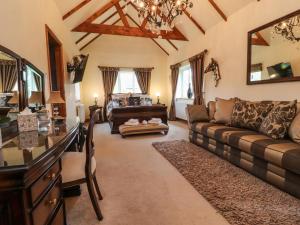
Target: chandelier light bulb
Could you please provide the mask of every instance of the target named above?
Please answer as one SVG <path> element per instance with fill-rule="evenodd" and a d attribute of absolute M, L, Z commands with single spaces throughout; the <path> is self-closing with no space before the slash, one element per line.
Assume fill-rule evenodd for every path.
<path fill-rule="evenodd" d="M 156 6 L 154 4 L 151 8 L 152 11 L 156 11 Z"/>
<path fill-rule="evenodd" d="M 179 0 L 177 0 L 176 4 L 177 6 L 181 5 L 181 1 Z"/>
<path fill-rule="evenodd" d="M 139 4 L 139 7 L 143 8 L 145 5 L 145 4 L 142 0 Z"/>

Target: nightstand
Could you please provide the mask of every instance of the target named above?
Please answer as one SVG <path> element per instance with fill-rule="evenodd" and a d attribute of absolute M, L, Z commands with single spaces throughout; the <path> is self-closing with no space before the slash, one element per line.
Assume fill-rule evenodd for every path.
<path fill-rule="evenodd" d="M 94 106 L 89 106 L 90 115 L 90 119 L 94 111 L 98 110 L 99 108 L 99 112 L 95 119 L 95 123 L 100 124 L 98 123 L 102 123 L 104 122 L 103 117 L 103 107 L 96 105 L 92 105 Z"/>

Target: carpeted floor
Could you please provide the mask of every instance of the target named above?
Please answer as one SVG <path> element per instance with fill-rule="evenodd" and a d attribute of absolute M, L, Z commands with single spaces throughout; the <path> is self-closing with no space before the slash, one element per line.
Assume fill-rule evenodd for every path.
<path fill-rule="evenodd" d="M 243 170 L 220 158 L 212 153 L 186 141 L 183 140 L 179 141 L 157 142 L 152 144 L 193 186 L 196 190 L 210 202 L 232 225 L 300 225 L 300 200 L 289 195 L 255 177 Z"/>
<path fill-rule="evenodd" d="M 228 223 L 192 186 L 169 162 L 156 151 L 152 145 L 152 142 L 184 139 L 188 137 L 188 130 L 186 124 L 178 122 L 171 122 L 168 136 L 158 135 L 135 136 L 123 139 L 118 135 L 111 135 L 108 124 L 100 124 L 95 126 L 94 135 L 95 148 L 96 150 L 95 155 L 97 162 L 97 178 L 101 186 L 101 189 L 104 199 L 99 202 L 104 217 L 104 221 L 97 221 L 87 192 L 86 185 L 82 185 L 82 195 L 78 197 L 66 199 L 68 225 L 181 225 L 228 225 Z"/>

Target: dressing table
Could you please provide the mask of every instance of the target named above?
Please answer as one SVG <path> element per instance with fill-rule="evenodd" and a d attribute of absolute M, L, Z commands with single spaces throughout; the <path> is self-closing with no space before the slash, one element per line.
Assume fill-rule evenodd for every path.
<path fill-rule="evenodd" d="M 15 137 L 6 142 L 0 150 L 0 225 L 66 225 L 65 207 L 62 194 L 61 179 L 61 158 L 64 152 L 69 150 L 75 146 L 78 142 L 80 121 L 77 117 L 73 119 L 68 119 L 62 124 L 49 126 L 47 131 L 39 131 L 21 132 Z"/>

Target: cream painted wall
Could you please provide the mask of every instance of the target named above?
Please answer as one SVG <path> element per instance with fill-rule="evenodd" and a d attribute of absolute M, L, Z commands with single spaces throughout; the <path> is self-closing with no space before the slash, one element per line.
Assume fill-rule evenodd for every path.
<path fill-rule="evenodd" d="M 64 64 L 75 55 L 80 54 L 71 37 L 71 32 L 66 28 L 56 4 L 53 0 L 32 0 L 28 1 L 20 0 L 15 0 L 11 1 L 2 1 L 0 9 L 0 25 L 1 29 L 0 44 L 14 51 L 31 62 L 46 74 L 46 90 L 47 88 L 46 99 L 49 94 L 48 68 L 45 32 L 45 23 L 49 26 L 63 44 L 64 54 Z M 67 72 L 65 72 L 66 81 L 65 86 L 67 109 L 68 116 L 75 116 L 75 92 L 74 85 L 70 84 Z"/>
<path fill-rule="evenodd" d="M 168 59 L 168 75 L 170 75 L 169 65 L 176 63 L 202 51 L 207 48 L 209 52 L 206 59 L 206 66 L 212 56 L 219 62 L 222 78 L 217 88 L 214 87 L 214 83 L 211 75 L 206 75 L 205 88 L 205 95 L 206 101 L 212 100 L 217 96 L 227 98 L 237 96 L 244 99 L 255 100 L 269 99 L 284 100 L 300 99 L 300 82 L 246 86 L 247 55 L 247 32 L 255 28 L 279 18 L 300 8 L 300 0 L 265 0 L 260 2 L 254 1 L 229 17 L 227 22 L 221 22 L 207 31 L 205 36 L 198 33 L 189 38 L 189 42 L 183 44 L 179 51 L 171 55 Z"/>
<path fill-rule="evenodd" d="M 88 116 L 88 106 L 93 104 L 94 98 L 93 99 L 94 94 L 98 94 L 99 98 L 99 102 L 102 106 L 104 98 L 103 86 L 101 73 L 98 68 L 99 65 L 104 66 L 129 67 L 154 67 L 152 74 L 150 93 L 155 103 L 156 101 L 156 93 L 160 91 L 161 97 L 161 103 L 168 103 L 169 83 L 166 67 L 167 61 L 167 57 L 164 52 L 155 45 L 150 39 L 119 36 L 113 36 L 103 35 L 95 42 L 82 51 L 85 54 L 90 54 L 90 58 L 87 65 L 86 72 L 82 84 L 82 101 L 85 105 L 86 112 L 86 116 Z"/>

